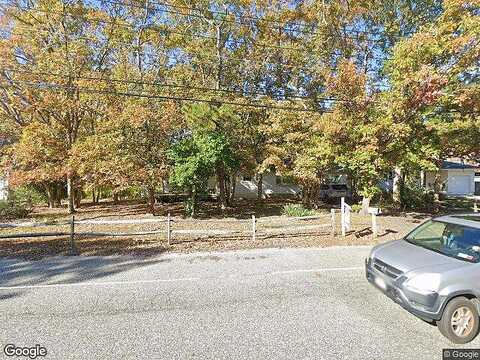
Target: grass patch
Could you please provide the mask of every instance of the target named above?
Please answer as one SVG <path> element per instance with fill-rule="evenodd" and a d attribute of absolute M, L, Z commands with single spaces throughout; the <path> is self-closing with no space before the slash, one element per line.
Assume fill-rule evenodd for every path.
<path fill-rule="evenodd" d="M 288 204 L 283 207 L 283 211 L 282 214 L 286 216 L 293 217 L 300 217 L 313 216 L 318 214 L 317 211 L 310 209 L 305 208 L 302 204 Z"/>

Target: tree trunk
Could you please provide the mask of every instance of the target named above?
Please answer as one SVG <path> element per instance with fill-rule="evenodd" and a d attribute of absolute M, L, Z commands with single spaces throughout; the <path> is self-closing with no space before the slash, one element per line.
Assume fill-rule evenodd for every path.
<path fill-rule="evenodd" d="M 153 187 L 149 187 L 148 192 L 148 207 L 151 214 L 154 215 L 155 213 L 155 190 Z"/>
<path fill-rule="evenodd" d="M 396 205 L 401 204 L 401 198 L 400 194 L 402 179 L 402 172 L 400 168 L 396 167 L 394 170 L 393 182 L 392 184 L 393 196 L 393 200 Z"/>
<path fill-rule="evenodd" d="M 67 178 L 67 187 L 68 207 L 68 213 L 72 215 L 75 211 L 75 194 L 74 183 L 73 178 L 69 175 Z"/>
<path fill-rule="evenodd" d="M 231 183 L 230 200 L 230 205 L 234 205 L 233 204 L 235 198 L 236 190 L 237 174 L 236 172 L 232 175 L 231 179 Z"/>
<path fill-rule="evenodd" d="M 117 192 L 116 191 L 113 195 L 113 202 L 114 204 L 118 204 L 119 202 L 119 196 Z"/>
<path fill-rule="evenodd" d="M 226 203 L 229 207 L 231 203 L 231 189 L 230 176 L 226 175 L 225 178 L 225 191 Z"/>
<path fill-rule="evenodd" d="M 48 204 L 49 208 L 53 208 L 55 204 L 54 203 L 54 194 L 52 191 L 52 185 L 46 185 L 45 187 L 47 195 Z"/>
<path fill-rule="evenodd" d="M 360 197 L 358 193 L 357 184 L 356 178 L 354 178 L 353 174 L 349 174 L 347 175 L 350 180 L 350 185 L 352 200 L 356 203 L 358 203 Z"/>
<path fill-rule="evenodd" d="M 83 194 L 81 189 L 76 189 L 75 192 L 75 206 L 76 208 L 80 208 L 81 204 L 81 199 L 82 201 Z"/>
<path fill-rule="evenodd" d="M 438 202 L 440 199 L 441 186 L 440 181 L 440 171 L 437 171 L 434 178 L 433 188 L 434 192 L 434 198 L 435 202 Z"/>
<path fill-rule="evenodd" d="M 193 186 L 191 196 L 192 207 L 191 212 L 191 217 L 194 218 L 196 217 L 197 213 L 197 193 L 196 188 L 197 187 Z"/>
<path fill-rule="evenodd" d="M 96 204 L 98 204 L 100 200 L 101 196 L 101 192 L 100 188 L 97 192 L 96 200 Z"/>
<path fill-rule="evenodd" d="M 307 185 L 306 185 L 302 187 L 302 204 L 307 207 L 309 207 L 311 203 L 311 194 L 310 187 Z"/>
<path fill-rule="evenodd" d="M 263 192 L 263 173 L 258 173 L 257 176 L 258 179 L 257 184 L 257 200 L 261 201 L 264 199 Z"/>
<path fill-rule="evenodd" d="M 97 202 L 96 199 L 96 195 L 95 188 L 92 188 L 92 202 L 94 206 Z"/>
<path fill-rule="evenodd" d="M 64 184 L 62 183 L 57 183 L 55 184 L 54 184 L 52 189 L 54 202 L 54 206 L 57 207 L 62 207 L 62 200 L 64 196 Z"/>
<path fill-rule="evenodd" d="M 226 208 L 225 186 L 225 173 L 224 168 L 222 164 L 221 164 L 217 166 L 217 183 L 219 191 L 219 202 L 221 210 L 225 210 Z"/>

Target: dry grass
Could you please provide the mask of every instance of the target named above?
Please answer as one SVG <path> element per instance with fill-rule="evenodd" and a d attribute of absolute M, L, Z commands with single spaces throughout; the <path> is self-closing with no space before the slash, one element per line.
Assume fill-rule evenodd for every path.
<path fill-rule="evenodd" d="M 195 236 L 191 234 L 173 234 L 173 243 L 168 245 L 166 238 L 166 225 L 162 222 L 132 225 L 119 224 L 95 225 L 76 225 L 76 232 L 120 232 L 161 231 L 161 234 L 138 236 L 106 237 L 94 237 L 76 236 L 76 244 L 81 256 L 131 254 L 141 256 L 153 256 L 167 251 L 182 252 L 277 247 L 324 247 L 338 245 L 357 245 L 374 244 L 402 237 L 426 217 L 418 214 L 402 214 L 378 217 L 379 234 L 375 240 L 372 236 L 370 218 L 352 214 L 352 231 L 345 237 L 338 235 L 332 238 L 330 226 L 313 229 L 303 229 L 286 234 L 275 230 L 288 226 L 297 226 L 330 224 L 330 217 L 326 208 L 324 217 L 319 219 L 301 220 L 280 216 L 285 200 L 268 200 L 261 204 L 245 201 L 239 202 L 235 208 L 231 208 L 222 213 L 215 204 L 203 204 L 198 219 L 183 219 L 181 204 L 168 204 L 156 206 L 156 216 L 146 213 L 146 205 L 138 203 L 87 205 L 83 206 L 76 215 L 77 220 L 164 219 L 167 213 L 171 213 L 174 221 L 172 230 L 235 230 L 235 234 L 216 236 Z M 51 238 L 6 239 L 0 240 L 0 257 L 17 257 L 29 259 L 38 259 L 49 256 L 70 254 L 69 236 Z M 65 209 L 36 208 L 31 218 L 21 221 L 49 222 L 53 225 L 45 227 L 2 229 L 1 233 L 68 231 L 68 225 L 58 226 L 52 224 L 69 222 L 69 217 Z M 251 237 L 251 214 L 258 216 L 257 229 L 258 233 L 255 242 Z M 340 234 L 339 224 L 340 220 L 337 214 L 337 234 Z"/>

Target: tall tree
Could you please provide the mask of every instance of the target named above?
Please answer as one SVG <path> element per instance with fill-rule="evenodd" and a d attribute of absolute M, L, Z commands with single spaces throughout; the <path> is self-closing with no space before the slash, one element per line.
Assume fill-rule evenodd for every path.
<path fill-rule="evenodd" d="M 23 7 L 16 3 L 8 9 L 7 13 L 10 35 L 6 41 L 10 42 L 10 47 L 2 46 L 2 101 L 4 111 L 18 122 L 24 124 L 33 120 L 57 131 L 57 140 L 63 142 L 66 156 L 63 165 L 68 195 L 69 213 L 75 210 L 76 173 L 74 168 L 68 167 L 68 155 L 75 144 L 82 136 L 85 122 L 95 115 L 92 104 L 96 100 L 82 89 L 89 84 L 83 79 L 104 67 L 108 50 L 108 37 L 104 32 L 104 24 L 87 22 L 84 17 L 91 16 L 102 19 L 103 13 L 80 2 L 69 4 L 55 0 L 44 0 Z"/>
<path fill-rule="evenodd" d="M 437 168 L 446 157 L 455 156 L 475 160 L 479 159 L 478 144 L 480 104 L 480 86 L 478 80 L 478 71 L 480 55 L 480 23 L 478 14 L 479 2 L 474 0 L 465 2 L 446 0 L 444 4 L 444 10 L 438 18 L 422 27 L 410 38 L 398 43 L 394 50 L 392 59 L 387 65 L 387 71 L 392 87 L 386 95 L 390 110 L 389 116 L 396 124 L 405 124 L 408 128 L 407 156 L 402 157 L 408 162 L 400 160 L 400 164 L 412 166 L 412 159 L 424 169 Z M 435 187 L 438 192 L 438 182 Z"/>

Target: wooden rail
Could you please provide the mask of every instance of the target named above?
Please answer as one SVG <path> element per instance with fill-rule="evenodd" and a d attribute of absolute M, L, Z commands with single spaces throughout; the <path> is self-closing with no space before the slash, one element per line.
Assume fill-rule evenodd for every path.
<path fill-rule="evenodd" d="M 258 218 L 254 215 L 249 219 L 220 219 L 198 220 L 196 221 L 230 224 L 242 224 L 249 225 L 242 229 L 175 229 L 173 225 L 178 224 L 192 222 L 192 220 L 173 220 L 169 213 L 166 218 L 140 219 L 94 220 L 95 219 L 76 220 L 73 215 L 69 221 L 52 223 L 50 222 L 0 223 L 0 228 L 6 229 L 11 228 L 26 228 L 66 226 L 70 227 L 69 231 L 35 232 L 4 234 L 0 234 L 0 239 L 51 237 L 58 237 L 69 236 L 70 242 L 71 255 L 78 253 L 75 241 L 75 237 L 115 237 L 138 236 L 165 234 L 169 245 L 173 243 L 174 235 L 189 235 L 195 237 L 235 236 L 248 237 L 255 241 L 259 237 L 270 237 L 275 235 L 304 232 L 311 233 L 316 230 L 326 230 L 329 234 L 335 226 L 335 215 L 334 211 L 329 214 L 303 217 L 280 217 L 285 223 L 277 227 L 263 225 L 273 222 L 272 218 Z M 152 224 L 155 223 L 166 224 L 161 230 L 122 232 L 78 231 L 78 226 L 87 225 L 133 225 Z M 320 219 L 328 219 L 326 223 L 298 225 L 299 221 L 310 221 Z"/>

